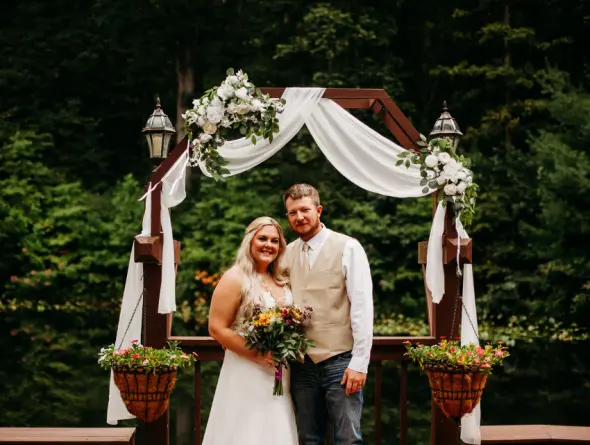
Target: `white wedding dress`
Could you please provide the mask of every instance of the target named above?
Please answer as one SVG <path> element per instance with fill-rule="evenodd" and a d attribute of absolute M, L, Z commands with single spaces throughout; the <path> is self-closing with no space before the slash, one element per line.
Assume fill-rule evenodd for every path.
<path fill-rule="evenodd" d="M 295 417 L 290 392 L 289 369 L 283 369 L 283 378 L 284 396 L 273 396 L 274 370 L 255 363 L 229 350 L 226 350 L 202 445 L 298 445 Z M 275 306 L 275 300 L 269 292 L 263 292 L 263 310 Z M 294 303 L 291 291 L 285 285 L 285 306 Z M 237 314 L 244 314 L 240 309 Z"/>

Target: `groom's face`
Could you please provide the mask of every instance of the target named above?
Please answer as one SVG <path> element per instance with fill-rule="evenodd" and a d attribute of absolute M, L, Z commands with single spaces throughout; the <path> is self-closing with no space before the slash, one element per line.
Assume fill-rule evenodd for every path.
<path fill-rule="evenodd" d="M 316 233 L 320 226 L 320 217 L 322 210 L 322 206 L 316 206 L 310 197 L 305 197 L 295 200 L 289 197 L 285 204 L 286 206 L 287 214 L 291 228 L 301 237 L 305 239 L 308 235 Z"/>

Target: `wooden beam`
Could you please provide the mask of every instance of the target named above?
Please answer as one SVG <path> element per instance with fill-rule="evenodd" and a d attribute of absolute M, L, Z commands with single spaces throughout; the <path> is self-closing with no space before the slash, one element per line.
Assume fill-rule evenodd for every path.
<path fill-rule="evenodd" d="M 416 142 L 420 140 L 420 134 L 409 120 L 404 114 L 393 100 L 388 96 L 387 97 L 381 100 L 381 101 L 392 117 L 398 124 L 417 148 Z"/>
<path fill-rule="evenodd" d="M 170 151 L 168 156 L 157 168 L 152 174 L 150 181 L 153 185 L 157 184 L 172 167 L 182 154 L 187 145 L 188 139 L 188 134 Z"/>
<path fill-rule="evenodd" d="M 341 88 L 326 88 L 322 97 L 328 99 L 377 99 L 389 97 L 385 90 L 381 89 L 363 89 Z M 274 98 L 280 98 L 286 89 L 285 87 L 266 87 L 260 89 L 264 94 L 268 94 Z"/>
<path fill-rule="evenodd" d="M 427 345 L 431 345 L 436 343 L 435 337 L 428 336 L 414 337 L 398 336 L 400 337 L 382 337 L 378 336 L 373 338 L 373 346 L 371 352 L 371 360 L 404 360 L 408 359 L 404 355 L 406 351 L 404 341 L 412 341 L 412 343 L 421 343 Z M 173 341 L 178 341 L 185 352 L 193 352 L 197 353 L 201 361 L 212 361 L 223 360 L 224 350 L 214 338 L 205 336 L 199 337 L 172 336 L 167 339 Z"/>

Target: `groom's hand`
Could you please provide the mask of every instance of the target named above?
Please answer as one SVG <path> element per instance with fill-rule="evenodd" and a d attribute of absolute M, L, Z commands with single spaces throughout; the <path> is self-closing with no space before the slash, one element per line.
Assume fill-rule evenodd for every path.
<path fill-rule="evenodd" d="M 366 374 L 347 368 L 344 373 L 341 383 L 341 385 L 346 385 L 345 391 L 347 396 L 353 393 L 360 391 L 364 387 L 366 380 Z"/>

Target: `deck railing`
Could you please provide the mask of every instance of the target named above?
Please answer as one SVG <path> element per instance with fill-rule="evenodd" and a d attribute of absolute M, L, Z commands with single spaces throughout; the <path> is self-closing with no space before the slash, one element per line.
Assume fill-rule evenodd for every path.
<path fill-rule="evenodd" d="M 407 416 L 408 362 L 404 354 L 406 350 L 403 342 L 409 340 L 414 343 L 418 342 L 428 345 L 436 342 L 434 337 L 374 337 L 371 358 L 373 374 L 367 377 L 374 380 L 374 444 L 379 445 L 383 444 L 382 412 L 383 368 L 382 364 L 384 360 L 400 362 L 401 376 L 400 375 L 399 425 L 400 445 L 407 445 Z M 172 336 L 169 340 L 178 341 L 185 352 L 194 352 L 198 354 L 199 358 L 195 365 L 194 382 L 195 415 L 194 422 L 194 445 L 201 445 L 202 415 L 202 380 L 201 361 L 223 361 L 224 352 L 220 345 L 211 337 L 182 337 Z"/>

